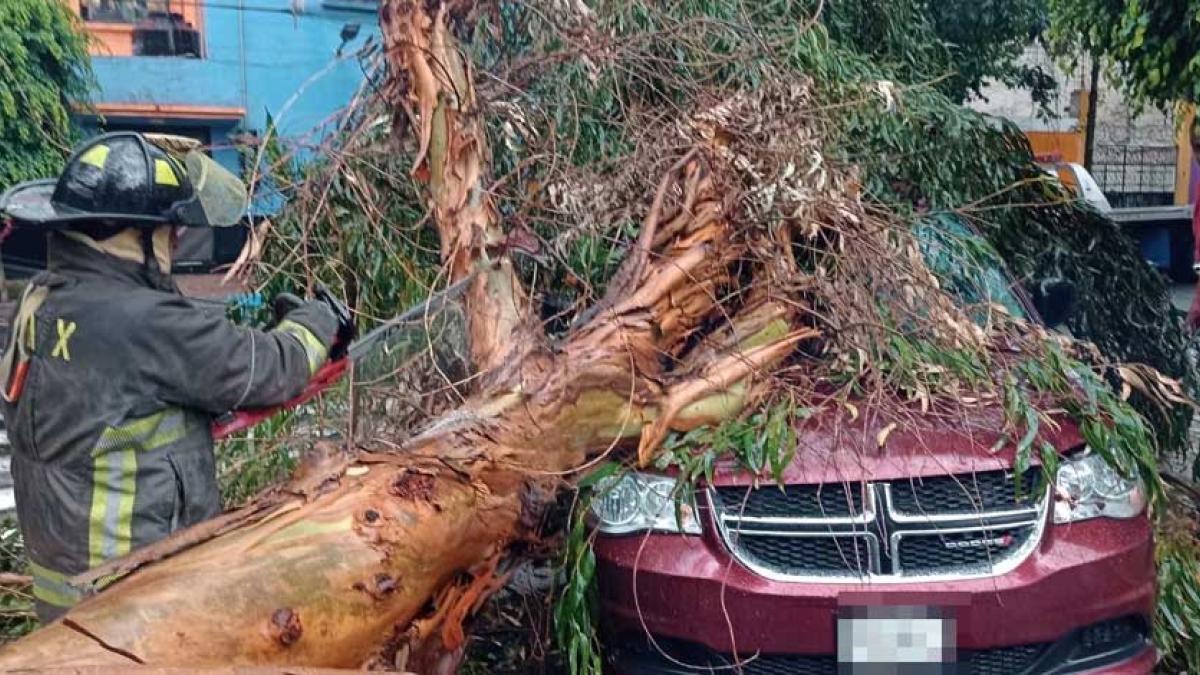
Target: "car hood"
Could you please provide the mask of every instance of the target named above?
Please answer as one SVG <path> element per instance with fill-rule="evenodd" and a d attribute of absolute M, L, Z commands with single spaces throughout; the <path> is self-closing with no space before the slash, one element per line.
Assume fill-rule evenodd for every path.
<path fill-rule="evenodd" d="M 1015 460 L 1016 440 L 1003 441 L 1003 415 L 998 406 L 963 407 L 936 413 L 913 410 L 896 418 L 882 419 L 865 403 L 825 407 L 796 423 L 797 439 L 795 457 L 784 470 L 783 481 L 790 484 L 877 481 L 1012 469 Z M 1058 417 L 1051 423 L 1043 422 L 1035 447 L 1046 441 L 1062 453 L 1084 444 L 1078 428 L 1068 420 Z M 714 483 L 718 485 L 747 485 L 755 482 L 755 476 L 729 461 L 721 463 L 714 474 Z M 757 480 L 774 480 L 766 475 Z M 1039 463 L 1034 455 L 1030 463 Z"/>

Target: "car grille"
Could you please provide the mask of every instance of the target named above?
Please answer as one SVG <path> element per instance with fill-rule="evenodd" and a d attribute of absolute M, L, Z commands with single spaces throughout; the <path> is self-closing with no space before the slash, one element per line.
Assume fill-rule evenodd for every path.
<path fill-rule="evenodd" d="M 898 512 L 913 515 L 932 513 L 943 514 L 947 513 L 972 514 L 980 510 L 1000 510 L 1032 505 L 1037 494 L 1042 473 L 1037 469 L 1024 472 L 1021 481 L 1003 471 L 955 476 L 944 476 L 893 481 L 890 485 L 893 508 Z"/>
<path fill-rule="evenodd" d="M 854 574 L 861 570 L 868 570 L 871 552 L 867 537 L 862 536 L 843 536 L 835 537 L 822 535 L 801 537 L 789 536 L 776 537 L 768 536 L 753 536 L 739 537 L 736 533 L 731 535 L 748 557 L 772 568 L 791 574 L 803 574 L 814 569 Z"/>
<path fill-rule="evenodd" d="M 967 577 L 1000 574 L 1024 559 L 1038 543 L 1044 521 L 1046 492 L 1040 468 L 1031 468 L 1018 478 L 1012 472 L 1002 471 L 908 479 L 887 482 L 714 488 L 708 493 L 726 545 L 738 560 L 761 575 L 782 580 L 819 579 L 824 580 L 927 576 Z"/>
<path fill-rule="evenodd" d="M 834 485 L 773 486 L 752 491 L 741 487 L 726 487 L 717 489 L 722 501 L 730 510 L 749 515 L 766 517 L 821 518 L 844 517 L 863 513 L 863 486 L 860 482 Z"/>
<path fill-rule="evenodd" d="M 988 565 L 998 557 L 1002 558 L 1007 550 L 1022 548 L 1035 531 L 1033 525 L 1022 525 L 1009 528 L 913 535 L 900 537 L 895 553 L 903 569 L 932 572 L 970 566 Z M 974 545 L 982 540 L 985 545 Z"/>

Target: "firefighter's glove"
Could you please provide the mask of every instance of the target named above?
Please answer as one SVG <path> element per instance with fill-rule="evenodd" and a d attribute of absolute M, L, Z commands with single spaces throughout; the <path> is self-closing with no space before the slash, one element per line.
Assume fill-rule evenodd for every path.
<path fill-rule="evenodd" d="M 284 292 L 274 297 L 272 301 L 272 311 L 274 319 L 274 324 L 281 322 L 288 314 L 304 305 L 305 301 L 294 294 Z"/>
<path fill-rule="evenodd" d="M 357 336 L 357 329 L 352 315 L 348 307 L 322 284 L 318 284 L 315 295 L 317 301 L 324 303 L 337 319 L 338 323 L 337 333 L 330 351 L 330 360 L 336 360 L 342 358 L 347 352 L 350 345 Z"/>

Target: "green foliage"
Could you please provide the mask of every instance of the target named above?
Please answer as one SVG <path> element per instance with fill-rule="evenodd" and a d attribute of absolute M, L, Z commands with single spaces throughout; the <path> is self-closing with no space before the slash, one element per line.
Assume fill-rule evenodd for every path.
<path fill-rule="evenodd" d="M 1095 342 L 1106 360 L 1144 362 L 1172 375 L 1193 379 L 1183 326 L 1171 309 L 1161 278 L 1141 260 L 1127 236 L 1097 215 L 1070 203 L 1040 172 L 1019 129 L 958 106 L 986 77 L 1003 77 L 979 67 L 933 83 L 952 69 L 937 64 L 967 63 L 947 40 L 932 44 L 930 26 L 941 20 L 940 35 L 979 28 L 980 32 L 960 39 L 962 51 L 1016 57 L 1030 36 L 1018 30 L 988 48 L 964 47 L 973 39 L 987 42 L 989 27 L 968 16 L 956 27 L 955 3 L 923 13 L 915 3 L 831 3 L 823 25 L 810 25 L 812 6 L 803 3 L 682 0 L 666 8 L 633 2 L 604 2 L 596 5 L 598 34 L 613 35 L 620 52 L 589 67 L 578 58 L 559 60 L 533 78 L 521 79 L 519 65 L 568 48 L 555 33 L 515 6 L 505 5 L 502 31 L 477 37 L 474 46 L 502 80 L 516 82 L 521 91 L 510 95 L 522 109 L 527 126 L 550 130 L 540 137 L 493 126 L 493 149 L 508 181 L 501 203 L 550 242 L 563 231 L 555 213 L 528 208 L 529 198 L 571 173 L 570 167 L 586 167 L 611 180 L 640 144 L 639 112 L 658 109 L 671 116 L 693 110 L 709 89 L 754 89 L 766 82 L 809 76 L 814 86 L 813 114 L 824 128 L 825 154 L 845 166 L 858 166 L 868 199 L 901 214 L 953 213 L 977 226 L 1019 279 L 1032 285 L 1054 276 L 1074 283 L 1080 302 L 1069 326 L 1074 335 Z M 1141 473 L 1157 495 L 1156 452 L 1184 445 L 1184 427 L 1150 404 L 1139 407 L 1154 422 L 1153 429 L 1080 354 L 1069 354 L 1050 343 L 1033 358 L 1014 364 L 996 364 L 970 350 L 946 349 L 944 342 L 903 330 L 897 319 L 895 338 L 869 345 L 870 351 L 844 369 L 852 385 L 864 367 L 885 373 L 893 390 L 938 389 L 938 377 L 980 389 L 999 386 L 1010 441 L 1017 443 L 1022 467 L 1037 459 L 1052 472 L 1058 455 L 1039 440 L 1046 406 L 1066 408 L 1091 443 L 1125 474 Z M 689 485 L 709 476 L 718 462 L 730 459 L 756 474 L 776 474 L 794 445 L 767 432 L 793 404 L 786 399 L 744 418 L 670 439 L 665 457 Z M 585 243 L 527 276 L 533 287 L 560 292 L 571 277 L 588 280 L 580 300 L 601 285 L 636 230 L 620 217 L 588 229 Z M 1035 5 L 1002 3 L 1032 23 Z M 1011 374 L 996 386 L 990 380 L 999 365 Z M 560 635 L 560 643 L 591 638 L 586 632 Z M 641 176 L 642 191 L 657 178 Z M 524 161 L 546 155 L 558 161 Z M 507 53 L 500 44 L 521 45 Z"/>
<path fill-rule="evenodd" d="M 215 451 L 222 503 L 227 509 L 241 506 L 263 489 L 284 479 L 294 471 L 299 454 L 295 445 L 297 411 L 284 411 L 251 429 L 239 433 L 217 444 Z"/>
<path fill-rule="evenodd" d="M 44 0 L 4 0 L 0 5 L 0 99 L 0 191 L 19 181 L 54 175 L 60 170 L 72 140 L 71 105 L 86 102 L 92 82 L 86 39 L 79 22 L 66 3 Z"/>
<path fill-rule="evenodd" d="M 1019 59 L 1025 47 L 1041 32 L 1046 21 L 1045 0 L 970 0 L 966 2 L 942 2 L 934 0 L 850 0 L 827 3 L 822 19 L 834 41 L 848 46 L 895 73 L 899 81 L 911 83 L 936 82 L 935 87 L 953 101 L 959 103 L 982 95 L 982 87 L 990 81 L 997 81 L 1014 88 L 1028 89 L 1035 103 L 1045 106 L 1049 103 L 1056 87 L 1053 77 L 1039 66 L 1020 63 Z"/>
<path fill-rule="evenodd" d="M 682 434 L 672 434 L 664 444 L 663 451 L 656 462 L 659 469 L 676 468 L 681 490 L 676 503 L 687 503 L 693 500 L 696 487 L 702 481 L 711 483 L 717 463 L 721 461 L 732 461 L 735 466 L 755 476 L 765 475 L 782 484 L 784 471 L 794 459 L 796 451 L 796 426 L 811 414 L 811 409 L 794 406 L 791 402 L 780 402 L 756 412 L 745 418 L 729 420 L 717 426 L 701 427 Z"/>
<path fill-rule="evenodd" d="M 1195 502 L 1188 516 L 1170 520 L 1157 531 L 1156 552 L 1159 598 L 1153 638 L 1164 654 L 1164 659 L 1159 665 L 1158 672 L 1196 672 L 1196 664 L 1200 664 L 1200 592 L 1197 588 L 1197 581 L 1200 577 L 1200 539 L 1196 530 Z"/>
<path fill-rule="evenodd" d="M 1051 20 L 1050 36 L 1056 52 L 1072 56 L 1088 53 L 1101 56 L 1113 64 L 1110 73 L 1131 101 L 1166 109 L 1180 101 L 1193 103 L 1200 102 L 1200 3 L 1195 0 L 1181 0 L 1174 2 L 1156 2 L 1152 0 L 1048 0 Z"/>
<path fill-rule="evenodd" d="M 334 159 L 318 159 L 304 152 L 302 146 L 280 138 L 269 122 L 261 154 L 250 155 L 250 166 L 258 166 L 263 174 L 255 187 L 260 199 L 271 201 L 286 200 L 289 206 L 272 219 L 271 237 L 262 259 L 271 272 L 265 285 L 268 297 L 283 291 L 307 294 L 321 281 L 346 300 L 363 327 L 392 316 L 397 309 L 407 307 L 427 296 L 440 264 L 436 234 L 427 224 L 415 184 L 408 174 L 410 156 L 392 152 L 385 142 L 391 127 L 380 123 L 379 110 L 365 109 L 343 122 L 343 131 L 352 141 L 339 147 Z"/>
<path fill-rule="evenodd" d="M 598 675 L 603 671 L 597 632 L 598 604 L 595 576 L 596 559 L 591 545 L 591 533 L 586 524 L 587 503 L 586 499 L 577 503 L 572 515 L 565 546 L 562 568 L 565 579 L 554 606 L 554 634 L 558 647 L 565 656 L 569 675 Z M 606 476 L 615 465 L 609 465 L 609 471 L 603 472 Z"/>
<path fill-rule="evenodd" d="M 8 642 L 29 633 L 38 625 L 33 612 L 33 599 L 30 588 L 8 587 L 0 587 L 0 643 Z M 0 572 L 16 574 L 29 574 L 25 568 L 26 560 L 22 536 L 15 520 L 7 518 L 0 522 Z"/>
<path fill-rule="evenodd" d="M 1031 462 L 1036 451 L 1048 478 L 1054 475 L 1059 458 L 1054 448 L 1038 441 L 1043 419 L 1037 414 L 1038 406 L 1029 398 L 1030 390 L 1051 398 L 1071 419 L 1078 421 L 1081 435 L 1089 447 L 1100 455 L 1124 477 L 1141 477 L 1155 508 L 1162 507 L 1165 496 L 1158 470 L 1158 448 L 1153 434 L 1142 415 L 1121 398 L 1118 393 L 1097 371 L 1068 354 L 1056 343 L 1051 342 L 1038 360 L 1023 360 L 1003 386 L 1003 406 L 1011 427 L 1006 443 L 1016 439 L 1018 476 Z M 1012 438 L 1018 431 L 1020 437 Z"/>

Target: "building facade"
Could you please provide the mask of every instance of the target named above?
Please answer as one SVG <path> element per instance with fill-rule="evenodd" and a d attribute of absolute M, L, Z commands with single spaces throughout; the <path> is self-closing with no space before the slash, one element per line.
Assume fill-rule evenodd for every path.
<path fill-rule="evenodd" d="M 263 132 L 270 114 L 282 136 L 300 140 L 348 103 L 363 80 L 363 70 L 355 54 L 377 31 L 376 0 L 68 0 L 82 16 L 93 40 L 93 66 L 99 85 L 92 112 L 84 115 L 85 123 L 98 129 L 129 128 L 161 130 L 200 136 L 221 162 L 237 169 L 230 136 Z"/>
<path fill-rule="evenodd" d="M 64 0 L 80 15 L 92 40 L 92 66 L 99 86 L 88 109 L 78 111 L 78 120 L 87 132 L 130 130 L 186 135 L 200 140 L 211 156 L 236 174 L 248 176 L 250 167 L 236 142 L 262 136 L 270 122 L 281 141 L 303 152 L 319 144 L 324 125 L 350 102 L 364 81 L 362 53 L 378 41 L 377 0 Z M 240 248 L 242 232 L 213 239 L 212 232 L 192 232 L 182 260 L 204 268 L 226 261 Z M 5 257 L 9 267 L 37 268 L 44 257 L 44 244 L 38 236 L 5 244 Z M 259 214 L 277 207 L 271 200 L 257 199 L 251 210 Z"/>
<path fill-rule="evenodd" d="M 1132 109 L 1120 92 L 1101 76 L 1098 83 L 1092 167 L 1090 171 L 1114 207 L 1157 206 L 1194 203 L 1200 176 L 1185 131 L 1187 124 L 1177 124 L 1174 112 Z M 1086 140 L 1091 65 L 1086 59 L 1069 71 L 1061 67 L 1037 44 L 1027 48 L 1023 56 L 1025 62 L 1038 65 L 1053 73 L 1058 84 L 1058 92 L 1048 111 L 1041 110 L 1027 91 L 993 85 L 984 89 L 984 99 L 971 102 L 973 108 L 1014 121 L 1026 134 L 1036 154 L 1047 163 L 1068 162 L 1083 164 Z"/>

